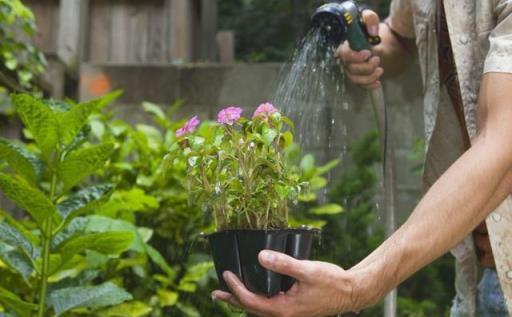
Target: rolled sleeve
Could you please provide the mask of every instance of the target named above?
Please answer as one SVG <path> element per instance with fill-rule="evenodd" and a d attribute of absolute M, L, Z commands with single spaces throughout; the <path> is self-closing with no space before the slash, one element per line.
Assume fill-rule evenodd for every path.
<path fill-rule="evenodd" d="M 414 39 L 415 37 L 414 21 L 412 8 L 410 0 L 393 0 L 391 4 L 390 11 L 390 15 L 388 19 L 387 18 L 387 23 L 392 30 L 401 36 L 405 38 Z"/>
<path fill-rule="evenodd" d="M 484 73 L 494 72 L 507 73 L 512 73 L 512 1 L 508 0 L 501 0 L 496 1 L 495 10 L 495 14 L 497 22 L 496 27 L 489 33 L 489 50 L 485 62 Z"/>

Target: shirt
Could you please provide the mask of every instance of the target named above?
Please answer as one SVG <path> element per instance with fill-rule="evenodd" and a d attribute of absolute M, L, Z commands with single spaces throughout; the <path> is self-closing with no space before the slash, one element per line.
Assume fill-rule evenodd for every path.
<path fill-rule="evenodd" d="M 430 187 L 464 152 L 464 138 L 453 107 L 445 87 L 440 85 L 439 78 L 436 22 L 437 2 L 432 0 L 392 0 L 388 23 L 392 30 L 405 38 L 414 39 L 418 49 L 418 57 L 423 85 L 425 132 L 427 144 L 423 181 L 426 188 Z M 459 81 L 467 132 L 472 140 L 478 132 L 476 116 L 478 95 L 482 74 L 493 72 L 512 73 L 512 0 L 444 0 L 445 12 Z M 486 219 L 501 286 L 510 312 L 512 312 L 512 197 L 510 196 Z M 456 302 L 461 308 L 458 316 L 476 316 L 476 302 L 479 273 L 472 237 L 469 236 L 452 251 L 456 259 Z"/>

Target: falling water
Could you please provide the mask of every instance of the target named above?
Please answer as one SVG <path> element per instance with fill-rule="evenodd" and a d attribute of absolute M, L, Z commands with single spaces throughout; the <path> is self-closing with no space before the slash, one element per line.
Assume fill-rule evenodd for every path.
<path fill-rule="evenodd" d="M 284 66 L 278 77 L 278 84 L 272 101 L 289 117 L 296 123 L 296 138 L 306 152 L 313 153 L 320 163 L 324 163 L 332 159 L 341 158 L 346 151 L 345 140 L 347 130 L 342 120 L 345 114 L 349 109 L 348 102 L 342 99 L 345 91 L 343 69 L 340 62 L 335 56 L 335 47 L 328 45 L 319 30 L 313 29 L 300 43 L 292 58 L 290 63 Z"/>

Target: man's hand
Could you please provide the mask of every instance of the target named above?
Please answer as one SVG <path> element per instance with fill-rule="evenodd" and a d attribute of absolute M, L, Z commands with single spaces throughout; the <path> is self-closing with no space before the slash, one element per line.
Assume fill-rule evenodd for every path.
<path fill-rule="evenodd" d="M 337 53 L 338 57 L 342 60 L 345 67 L 346 73 L 349 78 L 353 83 L 361 86 L 367 89 L 372 89 L 380 86 L 380 77 L 384 74 L 384 69 L 380 66 L 381 60 L 379 56 L 372 56 L 372 52 L 368 50 L 365 50 L 358 52 L 351 50 L 347 41 L 338 48 Z M 372 36 L 376 36 L 379 35 L 379 28 L 380 20 L 378 15 L 374 12 L 370 10 L 364 10 L 362 14 L 363 19 L 366 23 L 368 34 Z"/>
<path fill-rule="evenodd" d="M 241 281 L 231 272 L 224 272 L 224 279 L 232 292 L 232 294 L 220 291 L 214 291 L 211 296 L 215 299 L 222 300 L 253 314 L 264 317 L 315 317 L 335 315 L 358 309 L 359 296 L 354 293 L 356 286 L 348 272 L 336 265 L 322 262 L 306 261 L 300 261 L 286 255 L 271 251 L 262 251 L 259 255 L 260 264 L 270 270 L 294 277 L 297 281 L 287 293 L 283 293 L 271 298 L 254 294 L 246 289 Z M 361 289 L 361 285 L 357 285 L 357 289 Z"/>

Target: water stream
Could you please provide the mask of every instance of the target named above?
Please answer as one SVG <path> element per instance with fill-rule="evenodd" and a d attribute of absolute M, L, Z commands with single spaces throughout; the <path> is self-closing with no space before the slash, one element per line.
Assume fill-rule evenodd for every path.
<path fill-rule="evenodd" d="M 349 104 L 344 99 L 345 90 L 343 69 L 340 62 L 335 56 L 335 48 L 328 45 L 319 30 L 313 29 L 302 41 L 297 48 L 289 63 L 283 67 L 278 78 L 278 82 L 272 102 L 296 123 L 296 139 L 306 153 L 312 153 L 320 164 L 333 159 L 342 158 L 346 151 L 346 143 L 347 129 L 342 120 L 349 109 Z"/>

